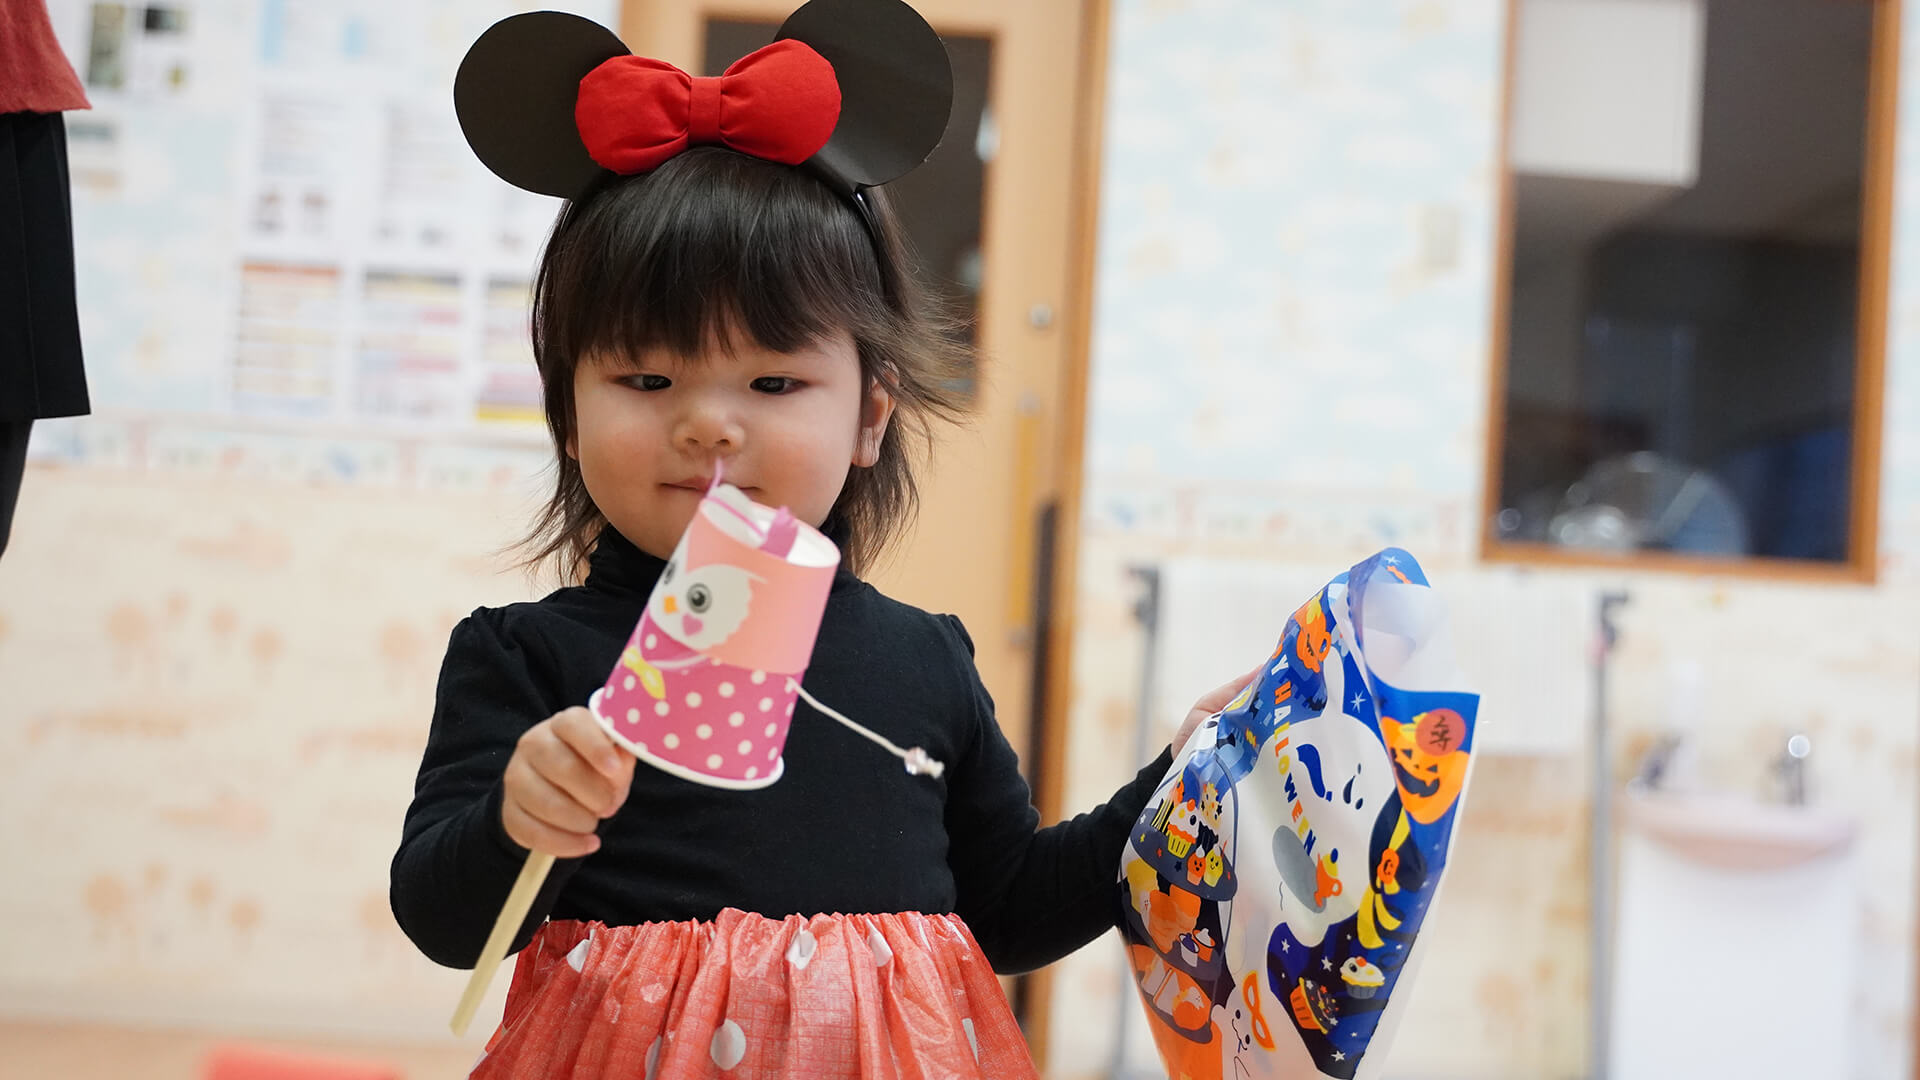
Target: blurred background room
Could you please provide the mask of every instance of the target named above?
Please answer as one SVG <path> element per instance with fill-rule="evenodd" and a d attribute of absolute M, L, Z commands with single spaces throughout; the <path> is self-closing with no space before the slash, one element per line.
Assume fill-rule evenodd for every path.
<path fill-rule="evenodd" d="M 1464 663 L 1484 695 L 1478 762 L 1388 1080 L 1917 1079 L 1914 994 L 1920 755 L 1920 24 L 1885 0 L 915 0 L 947 40 L 958 85 L 951 128 L 931 164 L 895 187 L 925 270 L 980 347 L 973 426 L 945 436 L 917 531 L 875 584 L 922 607 L 959 614 L 1046 817 L 1094 805 L 1159 749 L 1194 697 L 1263 656 L 1306 591 L 1388 544 L 1414 551 L 1449 599 Z M 526 317 L 530 275 L 558 202 L 508 188 L 471 156 L 449 93 L 461 53 L 493 20 L 537 5 L 491 0 L 0 0 L 46 8 L 93 107 L 67 114 L 79 307 L 93 415 L 35 425 L 0 597 L 0 1078 L 247 1078 L 246 1052 L 343 1063 L 334 1076 L 461 1077 L 499 1014 L 503 976 L 469 1038 L 445 1033 L 465 976 L 424 960 L 392 921 L 386 875 L 421 754 L 447 632 L 472 609 L 545 594 L 510 554 L 550 482 Z M 1046 1077 L 1141 1080 L 1161 1072 L 1114 937 L 1008 987 Z M 790 0 L 566 0 L 641 51 L 711 74 L 772 38 Z"/>

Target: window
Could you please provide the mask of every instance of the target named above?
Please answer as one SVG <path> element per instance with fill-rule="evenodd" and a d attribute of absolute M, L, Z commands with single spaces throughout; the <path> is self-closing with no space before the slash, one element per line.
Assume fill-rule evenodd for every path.
<path fill-rule="evenodd" d="M 1490 452 L 1489 556 L 1572 559 L 1654 552 L 1708 559 L 1791 560 L 1800 565 L 1871 574 L 1890 189 L 1894 0 L 1518 0 L 1510 77 L 1508 254 Z"/>

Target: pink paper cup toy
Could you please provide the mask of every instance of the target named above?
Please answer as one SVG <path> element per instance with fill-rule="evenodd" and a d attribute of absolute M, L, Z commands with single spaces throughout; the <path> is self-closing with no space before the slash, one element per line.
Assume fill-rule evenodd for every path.
<path fill-rule="evenodd" d="M 836 545 L 790 513 L 756 504 L 732 486 L 717 481 L 705 496 L 649 598 L 646 610 L 604 686 L 591 697 L 589 706 L 610 736 L 646 763 L 690 781 L 723 788 L 756 789 L 775 783 L 784 772 L 784 745 L 840 556 Z"/>
<path fill-rule="evenodd" d="M 783 508 L 777 511 L 753 502 L 717 475 L 656 584 L 641 618 L 607 680 L 589 698 L 589 706 L 610 737 L 650 765 L 694 783 L 739 790 L 764 788 L 784 774 L 784 747 L 798 699 L 901 760 L 909 774 L 939 778 L 946 767 L 920 747 L 903 748 L 808 695 L 802 686 L 840 558 L 837 545 Z M 462 1034 L 555 861 L 554 855 L 531 851 L 502 908 L 453 1016 L 452 1031 Z"/>

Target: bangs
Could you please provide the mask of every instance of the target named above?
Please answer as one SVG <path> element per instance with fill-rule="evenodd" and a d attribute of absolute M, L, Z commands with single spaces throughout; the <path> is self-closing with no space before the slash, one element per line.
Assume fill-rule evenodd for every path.
<path fill-rule="evenodd" d="M 565 581 L 582 580 L 588 554 L 607 524 L 567 449 L 575 429 L 574 384 L 579 364 L 633 364 L 645 351 L 663 349 L 683 358 L 750 345 L 780 353 L 792 353 L 843 331 L 853 337 L 864 379 L 891 395 L 895 407 L 872 466 L 852 469 L 823 527 L 840 542 L 847 566 L 858 574 L 874 563 L 913 518 L 917 502 L 916 464 L 930 451 L 932 422 L 962 420 L 969 409 L 962 388 L 975 370 L 967 337 L 921 289 L 907 242 L 882 190 L 864 192 L 866 214 L 806 171 L 707 146 L 680 154 L 647 175 L 609 178 L 591 192 L 564 205 L 544 252 L 534 288 L 531 328 L 546 417 L 555 452 L 554 491 L 522 545 L 528 567 L 555 559 Z"/>
<path fill-rule="evenodd" d="M 680 155 L 648 175 L 611 178 L 603 188 L 568 207 L 557 226 L 535 302 L 547 309 L 534 321 L 547 338 L 537 346 L 551 357 L 577 364 L 590 357 L 614 359 L 657 347 L 690 358 L 715 342 L 724 348 L 746 339 L 772 352 L 793 352 L 844 329 L 859 342 L 884 332 L 890 320 L 887 283 L 873 239 L 855 208 L 804 171 L 706 147 Z"/>

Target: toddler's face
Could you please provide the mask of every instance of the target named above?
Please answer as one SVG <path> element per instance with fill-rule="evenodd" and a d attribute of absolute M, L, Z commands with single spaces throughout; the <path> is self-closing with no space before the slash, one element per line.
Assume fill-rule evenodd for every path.
<path fill-rule="evenodd" d="M 874 464 L 893 404 L 883 389 L 866 390 L 852 336 L 843 332 L 792 353 L 777 353 L 742 339 L 728 349 L 716 341 L 691 358 L 656 349 L 629 356 L 603 356 L 582 360 L 575 374 L 575 432 L 566 449 L 579 463 L 589 495 L 614 526 L 642 550 L 667 559 L 697 507 L 719 460 L 724 478 L 760 504 L 788 507 L 794 515 L 818 528 L 840 494 L 850 467 Z"/>

